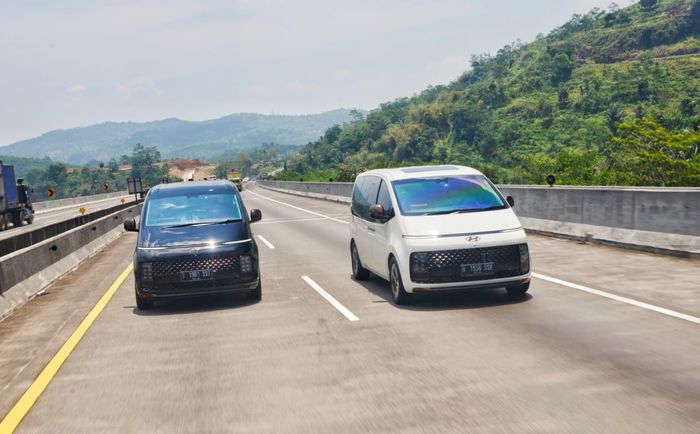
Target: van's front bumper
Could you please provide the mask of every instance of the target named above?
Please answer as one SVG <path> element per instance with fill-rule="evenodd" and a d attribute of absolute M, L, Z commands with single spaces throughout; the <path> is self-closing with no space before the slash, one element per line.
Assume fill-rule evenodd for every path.
<path fill-rule="evenodd" d="M 530 258 L 526 235 L 523 229 L 517 229 L 488 233 L 445 236 L 432 238 L 414 237 L 403 237 L 403 251 L 397 253 L 400 258 L 399 263 L 405 290 L 410 293 L 420 293 L 461 291 L 483 288 L 506 287 L 514 287 L 526 284 L 530 281 Z M 472 267 L 493 267 L 481 273 L 481 268 L 478 272 L 470 271 Z"/>
<path fill-rule="evenodd" d="M 530 273 L 516 278 L 500 279 L 494 279 L 478 281 L 453 283 L 437 285 L 424 285 L 413 283 L 414 287 L 408 292 L 415 293 L 437 293 L 460 292 L 478 289 L 513 287 L 524 285 L 530 282 L 531 277 Z"/>

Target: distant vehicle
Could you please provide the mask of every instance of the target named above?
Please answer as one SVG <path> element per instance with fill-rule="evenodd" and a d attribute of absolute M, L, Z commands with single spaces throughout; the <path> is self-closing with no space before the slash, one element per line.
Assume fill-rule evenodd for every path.
<path fill-rule="evenodd" d="M 0 231 L 6 230 L 11 222 L 15 228 L 21 226 L 26 222 L 28 225 L 33 223 L 35 214 L 31 195 L 32 191 L 28 186 L 24 185 L 22 178 L 16 180 L 14 166 L 10 165 L 5 165 L 0 162 Z"/>
<path fill-rule="evenodd" d="M 248 177 L 244 177 L 243 180 L 244 184 L 245 183 L 250 181 L 250 178 Z"/>
<path fill-rule="evenodd" d="M 140 310 L 151 309 L 156 300 L 212 294 L 246 292 L 251 299 L 261 300 L 261 283 L 257 245 L 250 228 L 250 224 L 263 218 L 259 209 L 252 209 L 248 215 L 239 193 L 229 181 L 207 181 L 195 183 L 184 182 L 159 185 L 151 189 L 144 203 L 139 227 L 133 218 L 124 221 L 124 230 L 139 232 L 136 250 L 134 256 L 135 294 L 137 306 Z"/>
<path fill-rule="evenodd" d="M 461 166 L 422 166 L 368 171 L 358 176 L 353 188 L 350 222 L 351 241 L 350 245 L 353 276 L 359 280 L 366 279 L 371 272 L 390 282 L 394 303 L 401 304 L 409 302 L 413 294 L 495 287 L 505 287 L 510 294 L 523 294 L 528 291 L 531 277 L 529 253 L 526 234 L 512 208 L 514 201 L 510 196 L 504 198 L 490 180 L 477 170 Z"/>
<path fill-rule="evenodd" d="M 241 179 L 241 173 L 235 169 L 233 169 L 228 172 L 227 176 L 227 180 L 235 184 L 238 189 L 238 191 L 242 191 L 243 187 Z"/>
<path fill-rule="evenodd" d="M 209 175 L 204 178 L 204 180 L 209 181 L 217 180 L 217 176 L 215 175 Z"/>

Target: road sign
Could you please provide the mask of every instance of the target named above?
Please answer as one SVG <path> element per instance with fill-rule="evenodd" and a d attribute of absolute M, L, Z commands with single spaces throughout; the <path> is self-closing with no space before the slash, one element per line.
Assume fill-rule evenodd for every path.
<path fill-rule="evenodd" d="M 47 192 L 48 197 L 51 198 L 56 195 L 56 190 L 53 188 L 49 188 Z"/>
<path fill-rule="evenodd" d="M 129 194 L 139 194 L 143 192 L 143 186 L 142 181 L 140 177 L 136 177 L 138 178 L 129 178 L 127 179 L 128 189 Z"/>
<path fill-rule="evenodd" d="M 103 186 L 103 190 L 105 191 L 109 191 L 110 187 L 111 186 L 107 183 L 104 183 Z"/>
<path fill-rule="evenodd" d="M 123 205 L 125 202 L 125 198 L 121 198 L 120 200 Z"/>
<path fill-rule="evenodd" d="M 81 207 L 79 210 L 80 214 L 83 215 L 85 214 L 86 210 L 84 207 Z"/>

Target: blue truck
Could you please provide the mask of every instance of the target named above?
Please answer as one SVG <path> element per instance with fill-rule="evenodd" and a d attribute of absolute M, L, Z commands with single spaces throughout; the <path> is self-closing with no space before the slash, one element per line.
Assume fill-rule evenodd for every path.
<path fill-rule="evenodd" d="M 14 227 L 22 226 L 25 222 L 32 225 L 34 218 L 34 209 L 31 196 L 32 190 L 23 183 L 23 179 L 16 179 L 14 166 L 3 164 L 0 160 L 0 231 L 6 230 L 11 223 Z"/>

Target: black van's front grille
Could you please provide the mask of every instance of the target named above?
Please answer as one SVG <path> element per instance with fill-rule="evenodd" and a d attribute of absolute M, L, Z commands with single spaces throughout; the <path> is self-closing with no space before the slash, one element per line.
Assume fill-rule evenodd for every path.
<path fill-rule="evenodd" d="M 527 244 L 440 251 L 421 252 L 411 253 L 411 280 L 418 283 L 453 283 L 492 279 L 520 276 L 529 272 L 529 261 L 527 249 Z"/>
<path fill-rule="evenodd" d="M 233 271 L 238 272 L 240 269 L 240 260 L 238 256 L 224 256 L 226 257 L 204 258 L 195 258 L 176 260 L 166 260 L 153 262 L 153 278 L 175 276 L 179 276 L 181 271 L 204 270 L 210 270 L 214 272 L 219 271 Z"/>

